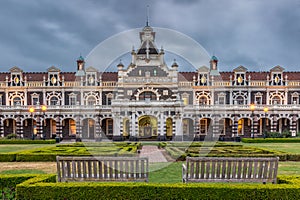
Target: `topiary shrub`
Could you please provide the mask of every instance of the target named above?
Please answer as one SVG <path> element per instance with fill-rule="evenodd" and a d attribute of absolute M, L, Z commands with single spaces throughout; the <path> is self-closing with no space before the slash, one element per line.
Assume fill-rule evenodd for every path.
<path fill-rule="evenodd" d="M 17 134 L 11 133 L 13 134 L 9 134 L 4 138 L 9 139 L 16 139 L 17 138 Z"/>

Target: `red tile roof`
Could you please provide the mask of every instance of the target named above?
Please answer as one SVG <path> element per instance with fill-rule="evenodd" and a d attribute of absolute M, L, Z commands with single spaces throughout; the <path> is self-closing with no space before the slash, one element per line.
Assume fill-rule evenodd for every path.
<path fill-rule="evenodd" d="M 48 77 L 48 72 L 23 72 L 23 78 L 27 77 L 27 81 L 43 81 L 43 77 L 49 78 Z M 247 70 L 246 75 L 247 80 L 250 74 L 252 80 L 267 80 L 267 76 L 269 75 L 270 77 L 271 72 L 269 71 L 256 72 L 254 71 L 248 71 Z M 116 72 L 102 72 L 104 73 L 99 72 L 98 75 L 102 77 L 102 81 L 117 81 L 118 77 L 118 73 Z M 178 77 L 179 81 L 193 81 L 193 76 L 197 76 L 197 72 L 179 72 Z M 288 80 L 300 81 L 300 71 L 290 71 L 288 72 L 283 72 L 283 78 L 288 77 Z M 234 79 L 234 72 L 232 71 L 224 71 L 219 73 L 222 76 L 214 79 L 216 80 L 220 78 L 224 81 L 229 81 L 230 79 L 230 75 Z M 65 81 L 73 81 L 76 79 L 75 72 L 60 72 L 61 77 L 64 76 Z M 5 81 L 6 77 L 6 76 L 10 78 L 10 72 L 0 72 L 0 81 Z"/>
<path fill-rule="evenodd" d="M 116 72 L 103 72 L 102 75 L 102 81 L 117 81 L 118 79 L 118 73 Z"/>
<path fill-rule="evenodd" d="M 178 76 L 178 80 L 181 81 L 193 81 L 193 77 L 196 76 L 197 76 L 197 72 L 179 72 Z"/>

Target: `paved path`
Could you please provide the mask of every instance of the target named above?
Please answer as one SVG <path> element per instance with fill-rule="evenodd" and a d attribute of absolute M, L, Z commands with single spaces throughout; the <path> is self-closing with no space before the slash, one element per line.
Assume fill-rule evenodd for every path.
<path fill-rule="evenodd" d="M 144 145 L 140 153 L 140 157 L 148 157 L 150 163 L 151 162 L 168 162 L 166 158 L 164 156 L 162 152 L 163 151 L 165 151 L 157 148 L 159 147 L 155 146 L 150 146 Z"/>

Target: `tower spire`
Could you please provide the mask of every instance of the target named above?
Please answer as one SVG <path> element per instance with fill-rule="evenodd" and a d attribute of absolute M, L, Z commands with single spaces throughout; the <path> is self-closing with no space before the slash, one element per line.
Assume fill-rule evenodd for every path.
<path fill-rule="evenodd" d="M 146 26 L 149 26 L 149 5 L 147 5 L 147 17 Z"/>

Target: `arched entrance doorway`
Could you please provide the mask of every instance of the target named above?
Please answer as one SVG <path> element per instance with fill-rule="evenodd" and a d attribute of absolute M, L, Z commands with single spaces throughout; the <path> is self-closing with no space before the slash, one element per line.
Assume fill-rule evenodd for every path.
<path fill-rule="evenodd" d="M 30 118 L 23 120 L 23 136 L 24 138 L 28 138 L 32 139 L 32 138 L 37 136 L 36 133 L 37 135 L 37 130 L 36 121 L 34 119 Z"/>
<path fill-rule="evenodd" d="M 76 138 L 76 124 L 75 120 L 71 118 L 67 118 L 62 121 L 62 132 L 63 138 Z"/>
<path fill-rule="evenodd" d="M 102 120 L 101 129 L 104 134 L 108 139 L 112 139 L 113 135 L 113 119 L 111 118 L 106 118 Z"/>
<path fill-rule="evenodd" d="M 166 135 L 168 139 L 172 139 L 173 133 L 173 122 L 172 118 L 167 118 L 166 121 Z"/>
<path fill-rule="evenodd" d="M 130 134 L 130 123 L 128 118 L 124 118 L 123 121 L 123 137 L 128 138 Z"/>
<path fill-rule="evenodd" d="M 231 138 L 232 136 L 232 128 L 233 120 L 229 118 L 223 118 L 219 120 L 219 129 L 220 135 L 224 137 Z"/>
<path fill-rule="evenodd" d="M 253 122 L 254 121 L 248 118 L 242 118 L 238 120 L 238 123 L 237 132 L 239 136 L 250 137 L 251 137 L 252 132 L 251 127 L 254 126 Z"/>
<path fill-rule="evenodd" d="M 282 133 L 285 132 L 289 132 L 290 126 L 290 120 L 287 118 L 280 118 L 279 120 L 278 118 L 277 124 L 277 128 L 276 132 Z"/>
<path fill-rule="evenodd" d="M 46 120 L 45 118 L 44 124 L 42 128 L 42 132 L 44 135 L 46 139 L 53 138 L 57 137 L 56 136 L 56 121 L 54 119 L 48 118 Z"/>
<path fill-rule="evenodd" d="M 4 136 L 6 136 L 10 134 L 16 134 L 16 120 L 12 119 L 6 119 L 3 121 L 4 129 Z"/>
<path fill-rule="evenodd" d="M 88 118 L 89 119 L 84 119 L 83 121 L 82 134 L 82 138 L 87 139 L 94 139 L 96 127 L 95 129 L 95 120 Z"/>
<path fill-rule="evenodd" d="M 157 136 L 157 119 L 155 117 L 151 116 L 141 116 L 138 121 L 139 131 L 139 137 L 144 138 L 158 137 Z"/>
<path fill-rule="evenodd" d="M 193 119 L 188 118 L 184 118 L 182 121 L 183 136 L 184 140 L 189 140 L 194 138 L 194 132 L 195 126 L 194 128 L 194 123 Z"/>

